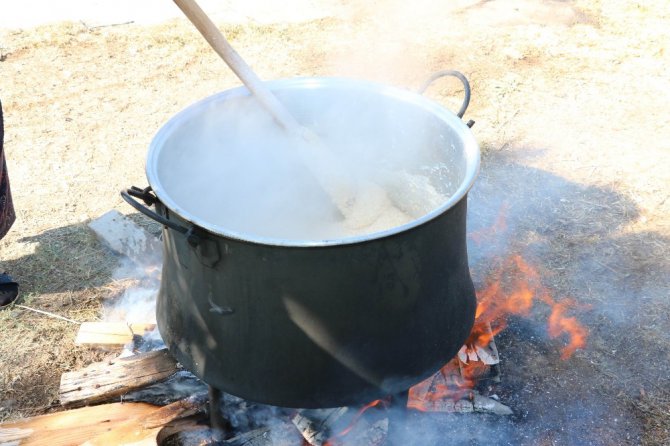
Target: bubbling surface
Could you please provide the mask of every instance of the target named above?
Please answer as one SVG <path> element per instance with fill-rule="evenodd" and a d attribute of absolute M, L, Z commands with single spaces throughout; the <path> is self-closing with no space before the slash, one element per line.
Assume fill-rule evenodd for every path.
<path fill-rule="evenodd" d="M 165 141 L 158 159 L 161 186 L 183 212 L 222 230 L 225 234 L 245 239 L 257 237 L 284 240 L 330 240 L 371 234 L 404 225 L 442 206 L 459 186 L 462 167 L 451 163 L 449 154 L 458 152 L 444 126 L 426 117 L 429 113 L 417 114 L 407 110 L 386 113 L 382 118 L 367 109 L 373 105 L 364 102 L 330 100 L 327 107 L 306 106 L 298 99 L 288 104 L 299 120 L 319 137 L 322 143 L 313 150 L 296 150 L 297 142 L 282 131 L 252 97 L 240 97 L 233 100 L 212 102 L 173 131 Z M 348 190 L 355 201 L 365 204 L 354 212 L 344 211 L 335 204 L 332 194 L 340 186 Z M 325 171 L 335 186 L 324 189 L 321 176 Z"/>

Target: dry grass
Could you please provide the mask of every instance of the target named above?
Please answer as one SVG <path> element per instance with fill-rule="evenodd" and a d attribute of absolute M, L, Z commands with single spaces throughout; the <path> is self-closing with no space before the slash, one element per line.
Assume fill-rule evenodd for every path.
<path fill-rule="evenodd" d="M 521 330 L 506 346 L 510 359 L 537 349 L 537 361 L 524 360 L 521 372 L 508 372 L 512 400 L 549 414 L 539 420 L 553 427 L 584 426 L 566 415 L 565 420 L 532 398 L 549 388 L 564 397 L 551 402 L 569 413 L 574 388 L 627 419 L 633 433 L 605 421 L 596 430 L 606 443 L 662 445 L 670 443 L 669 315 L 667 299 L 668 253 L 670 246 L 670 172 L 667 58 L 670 18 L 663 0 L 639 4 L 615 1 L 471 2 L 463 0 L 428 11 L 417 24 L 398 2 L 388 1 L 382 17 L 362 5 L 352 6 L 347 20 L 335 18 L 288 25 L 224 25 L 224 31 L 264 79 L 302 75 L 343 75 L 358 76 L 412 88 L 437 69 L 458 68 L 470 76 L 474 94 L 467 117 L 477 120 L 474 130 L 486 154 L 480 190 L 472 194 L 485 219 L 496 213 L 502 200 L 512 201 L 512 238 L 546 273 L 546 279 L 559 295 L 571 295 L 594 309 L 582 315 L 591 330 L 590 346 L 568 363 L 561 363 L 553 346 L 534 346 Z M 62 24 L 3 34 L 0 85 L 6 121 L 6 149 L 18 215 L 17 224 L 0 244 L 0 270 L 8 270 L 22 283 L 22 303 L 80 321 L 97 319 L 103 302 L 125 286 L 110 279 L 117 260 L 91 237 L 84 223 L 113 208 L 128 212 L 117 193 L 123 187 L 146 184 L 143 171 L 146 148 L 156 129 L 179 109 L 216 91 L 239 84 L 188 24 L 181 21 L 146 28 L 132 25 L 93 29 L 78 24 Z M 59 374 L 97 358 L 97 354 L 71 345 L 77 326 L 15 308 L 0 311 L 2 339 L 0 346 L 0 421 L 42 411 L 55 402 Z M 429 94 L 454 110 L 460 88 L 447 82 L 431 89 Z M 564 438 L 554 432 L 554 442 Z"/>
<path fill-rule="evenodd" d="M 84 225 L 77 225 L 47 231 L 32 239 L 22 241 L 36 245 L 34 252 L 2 262 L 2 266 L 21 281 L 21 298 L 15 303 L 55 314 L 77 321 L 95 320 L 99 317 L 101 300 L 110 295 L 109 277 L 116 260 L 98 245 Z M 0 375 L 0 385 L 3 395 L 0 412 L 0 419 L 13 418 L 42 412 L 57 400 L 57 391 L 62 371 L 79 368 L 89 362 L 100 358 L 100 354 L 72 345 L 79 325 L 40 314 L 15 306 L 10 306 L 0 312 L 0 323 L 2 327 L 3 341 L 0 345 L 0 361 L 3 365 Z"/>
<path fill-rule="evenodd" d="M 118 260 L 100 245 L 85 224 L 115 206 L 126 212 L 117 191 L 132 184 L 145 184 L 143 172 L 145 147 L 156 128 L 178 109 L 214 91 L 236 85 L 235 79 L 188 25 L 182 23 L 146 28 L 129 26 L 110 29 L 91 30 L 80 24 L 46 25 L 30 32 L 10 32 L 2 42 L 4 56 L 2 86 L 6 125 L 6 143 L 18 221 L 0 245 L 0 270 L 9 271 L 21 284 L 22 295 L 18 303 L 80 321 L 99 319 L 103 301 L 117 296 L 128 283 L 111 279 Z M 4 337 L 0 347 L 0 394 L 0 421 L 41 412 L 56 402 L 60 374 L 100 358 L 100 354 L 72 345 L 78 326 L 13 306 L 0 312 L 0 324 Z M 277 59 L 264 60 L 276 69 L 278 61 L 294 60 L 292 43 L 302 32 L 287 26 L 267 27 L 230 25 L 225 30 L 230 39 L 250 46 L 249 53 L 273 53 Z M 139 217 L 134 220 L 156 233 L 156 226 Z M 290 77 L 303 68 L 287 67 L 281 75 Z M 313 34 L 320 23 L 302 25 L 303 30 Z M 304 65 L 318 63 L 312 57 Z"/>

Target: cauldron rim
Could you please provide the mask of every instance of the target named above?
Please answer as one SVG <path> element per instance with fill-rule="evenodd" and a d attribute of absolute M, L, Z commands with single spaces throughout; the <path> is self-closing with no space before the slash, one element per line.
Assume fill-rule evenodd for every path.
<path fill-rule="evenodd" d="M 373 233 L 332 239 L 306 240 L 283 239 L 238 232 L 223 228 L 191 213 L 178 204 L 161 184 L 158 168 L 158 159 L 161 149 L 165 142 L 180 125 L 202 109 L 213 102 L 240 97 L 249 96 L 250 92 L 243 86 L 226 90 L 207 97 L 188 106 L 169 119 L 158 131 L 150 143 L 146 165 L 146 173 L 148 181 L 155 194 L 165 207 L 185 220 L 217 236 L 233 239 L 248 243 L 282 247 L 313 248 L 348 245 L 372 241 L 401 233 L 430 222 L 450 209 L 466 197 L 476 178 L 480 167 L 480 149 L 469 127 L 455 114 L 436 102 L 414 92 L 370 81 L 340 77 L 295 77 L 265 82 L 271 90 L 278 90 L 299 88 L 314 89 L 322 87 L 342 87 L 363 90 L 409 103 L 423 109 L 444 122 L 460 137 L 463 145 L 463 156 L 466 166 L 463 179 L 454 193 L 439 207 L 405 224 Z"/>

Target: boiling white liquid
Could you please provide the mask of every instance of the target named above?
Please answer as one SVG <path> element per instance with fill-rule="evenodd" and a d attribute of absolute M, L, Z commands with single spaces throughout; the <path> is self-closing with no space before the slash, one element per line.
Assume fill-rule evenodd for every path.
<path fill-rule="evenodd" d="M 218 105 L 179 127 L 165 144 L 158 162 L 161 184 L 178 207 L 178 212 L 187 219 L 191 216 L 224 234 L 247 239 L 264 238 L 301 241 L 334 239 L 370 234 L 406 224 L 441 206 L 455 192 L 445 185 L 458 184 L 458 179 L 452 177 L 448 163 L 428 149 L 435 146 L 436 135 L 408 124 L 388 137 L 384 132 L 367 135 L 343 135 L 341 129 L 350 126 L 333 122 L 333 116 L 326 114 L 322 122 L 312 123 L 325 148 L 318 150 L 296 150 L 295 143 L 272 120 L 264 111 L 243 103 L 222 107 Z M 346 203 L 338 202 L 336 194 L 339 186 L 345 190 Z M 333 156 L 337 157 L 337 166 L 330 166 Z M 329 186 L 324 188 L 324 175 L 328 176 Z"/>

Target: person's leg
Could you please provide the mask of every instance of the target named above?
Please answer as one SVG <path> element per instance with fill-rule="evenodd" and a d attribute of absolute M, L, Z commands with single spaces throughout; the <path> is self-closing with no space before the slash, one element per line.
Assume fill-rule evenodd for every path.
<path fill-rule="evenodd" d="M 4 237 L 15 220 L 15 216 L 11 196 L 6 164 L 4 154 L 4 122 L 1 101 L 0 103 L 0 240 Z M 0 307 L 7 305 L 15 300 L 18 295 L 18 285 L 8 274 L 4 273 L 0 275 Z"/>
<path fill-rule="evenodd" d="M 9 180 L 4 153 L 4 124 L 2 107 L 2 103 L 0 101 L 0 240 L 4 237 L 15 220 L 15 216 L 11 196 Z"/>
<path fill-rule="evenodd" d="M 1 308 L 15 301 L 18 296 L 18 285 L 10 276 L 5 273 L 0 274 L 0 308 Z"/>

